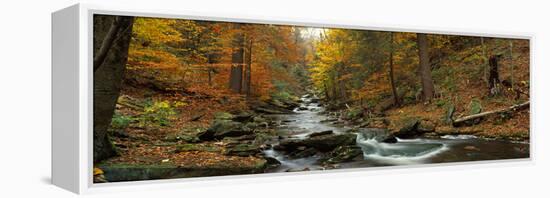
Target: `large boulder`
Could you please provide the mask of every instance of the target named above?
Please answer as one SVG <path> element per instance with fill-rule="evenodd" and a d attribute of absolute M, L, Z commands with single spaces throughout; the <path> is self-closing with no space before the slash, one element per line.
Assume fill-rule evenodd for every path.
<path fill-rule="evenodd" d="M 362 159 L 362 155 L 363 153 L 361 148 L 355 145 L 346 145 L 344 146 L 340 146 L 335 149 L 332 151 L 326 156 L 320 160 L 322 163 L 327 164 L 335 164 L 339 163 L 352 161 L 355 159 Z"/>
<path fill-rule="evenodd" d="M 328 135 L 323 135 L 312 137 L 305 139 L 290 139 L 282 140 L 275 149 L 288 151 L 292 152 L 296 150 L 297 148 L 302 146 L 314 148 L 322 152 L 326 152 L 330 151 L 339 146 L 348 145 L 355 145 L 357 136 L 356 134 L 326 134 Z"/>
<path fill-rule="evenodd" d="M 313 137 L 325 135 L 333 134 L 333 131 L 331 130 L 327 130 L 325 131 L 315 132 L 308 135 L 308 137 Z"/>
<path fill-rule="evenodd" d="M 229 163 L 219 160 L 211 163 L 207 163 L 201 166 L 190 164 L 190 165 L 161 164 L 100 164 L 99 167 L 104 171 L 105 179 L 110 182 L 146 180 L 159 179 L 185 178 L 196 177 L 231 175 L 253 174 L 258 173 L 263 173 L 267 166 L 267 162 L 265 159 L 250 157 L 251 162 L 242 164 Z"/>
<path fill-rule="evenodd" d="M 431 121 L 427 120 L 421 120 L 417 127 L 417 130 L 420 132 L 425 133 L 434 132 L 436 127 L 435 123 Z"/>
<path fill-rule="evenodd" d="M 255 116 L 254 115 L 252 112 L 239 110 L 232 113 L 224 112 L 216 112 L 214 115 L 214 120 L 218 121 L 221 120 L 226 120 L 224 121 L 231 120 L 237 122 L 248 122 L 253 120 L 251 119 Z"/>
<path fill-rule="evenodd" d="M 300 147 L 296 151 L 290 154 L 290 157 L 293 158 L 303 158 L 312 156 L 316 154 L 317 154 L 318 151 L 314 148 L 305 148 L 304 146 L 302 150 Z"/>
<path fill-rule="evenodd" d="M 387 130 L 388 129 L 382 128 L 357 128 L 357 133 L 361 134 L 364 139 L 374 139 L 379 142 L 390 143 L 396 143 L 397 141 L 396 137 Z"/>
<path fill-rule="evenodd" d="M 320 101 L 320 99 L 318 98 L 311 98 L 310 101 L 312 103 L 319 103 Z"/>
<path fill-rule="evenodd" d="M 237 114 L 234 115 L 232 119 L 233 121 L 242 122 L 248 122 L 253 120 L 254 114 L 250 112 L 246 111 L 242 111 Z"/>
<path fill-rule="evenodd" d="M 271 157 L 264 157 L 264 158 L 266 161 L 266 166 L 268 169 L 275 168 L 281 165 L 281 162 L 275 158 Z"/>
<path fill-rule="evenodd" d="M 215 120 L 213 124 L 205 131 L 198 134 L 199 140 L 213 140 L 215 139 L 220 140 L 226 137 L 235 137 L 253 134 L 253 129 L 247 127 L 241 123 L 230 120 Z"/>
<path fill-rule="evenodd" d="M 258 124 L 263 123 L 267 123 L 268 121 L 267 119 L 261 116 L 254 116 L 252 119 L 253 122 Z"/>
<path fill-rule="evenodd" d="M 396 123 L 396 128 L 399 130 L 394 134 L 396 137 L 403 138 L 413 138 L 421 136 L 425 134 L 426 133 L 434 132 L 436 127 L 435 123 L 429 120 L 424 119 L 422 120 L 418 118 L 406 118 L 402 120 L 401 120 Z"/>
<path fill-rule="evenodd" d="M 232 147 L 228 148 L 225 149 L 224 154 L 227 155 L 232 155 L 245 157 L 248 156 L 252 156 L 261 153 L 261 150 L 259 146 L 251 144 L 239 144 Z"/>
<path fill-rule="evenodd" d="M 400 120 L 395 123 L 395 127 L 398 131 L 393 134 L 397 137 L 402 138 L 413 138 L 418 136 L 422 134 L 422 133 L 417 130 L 417 128 L 420 122 L 420 119 L 416 118 L 406 118 L 401 120 Z"/>

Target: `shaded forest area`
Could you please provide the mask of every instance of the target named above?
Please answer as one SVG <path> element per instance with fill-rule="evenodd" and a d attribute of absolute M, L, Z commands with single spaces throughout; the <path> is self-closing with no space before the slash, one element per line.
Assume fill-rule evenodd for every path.
<path fill-rule="evenodd" d="M 281 163 L 263 155 L 262 151 L 272 147 L 274 139 L 284 141 L 285 137 L 275 128 L 285 121 L 273 119 L 270 115 L 295 114 L 306 108 L 302 105 L 305 101 L 318 103 L 324 110 L 317 113 L 328 116 L 323 122 L 349 127 L 350 133 L 362 128 L 381 128 L 398 138 L 423 137 L 437 137 L 449 134 L 465 134 L 483 137 L 522 141 L 529 140 L 529 40 L 397 32 L 390 32 L 205 21 L 94 15 L 94 182 L 260 173 Z M 323 164 L 333 164 L 349 157 L 344 143 L 349 137 L 345 134 L 320 133 L 310 138 L 318 138 L 293 148 L 301 150 L 291 155 L 303 155 L 303 150 L 323 153 Z M 109 171 L 111 176 L 104 178 Z"/>

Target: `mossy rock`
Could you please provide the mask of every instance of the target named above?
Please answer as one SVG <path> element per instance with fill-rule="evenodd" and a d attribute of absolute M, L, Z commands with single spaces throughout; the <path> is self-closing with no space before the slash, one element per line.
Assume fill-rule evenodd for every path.
<path fill-rule="evenodd" d="M 419 136 L 423 134 L 424 132 L 418 130 L 418 125 L 419 125 L 421 121 L 419 118 L 413 117 L 408 117 L 402 119 L 395 122 L 395 127 L 398 131 L 394 134 L 396 137 L 403 138 L 411 138 Z"/>
<path fill-rule="evenodd" d="M 233 116 L 232 120 L 238 122 L 248 122 L 252 120 L 254 116 L 254 114 L 250 112 L 246 111 L 242 111 Z"/>
<path fill-rule="evenodd" d="M 173 170 L 177 169 L 177 166 L 170 164 L 149 165 L 145 165 L 119 164 L 110 164 L 106 165 L 98 165 L 104 172 L 105 179 L 109 182 L 128 181 L 146 180 L 157 179 L 163 179 L 168 178 L 172 174 Z"/>
<path fill-rule="evenodd" d="M 250 144 L 239 144 L 232 147 L 228 148 L 225 149 L 224 153 L 225 155 L 229 155 L 244 156 L 242 157 L 248 156 L 252 156 L 260 153 L 261 151 L 259 146 Z"/>
<path fill-rule="evenodd" d="M 356 131 L 365 139 L 373 139 L 377 141 L 378 142 L 391 143 L 395 143 L 398 141 L 397 140 L 394 135 L 390 133 L 387 129 L 383 128 L 360 128 Z"/>
<path fill-rule="evenodd" d="M 297 148 L 302 146 L 314 148 L 322 152 L 330 151 L 339 146 L 346 145 L 355 145 L 357 136 L 356 134 L 330 134 L 326 135 L 323 135 L 312 137 L 302 140 L 293 139 L 289 139 L 281 141 L 277 148 L 279 150 L 284 150 L 292 152 L 296 150 Z"/>
<path fill-rule="evenodd" d="M 306 148 L 303 150 L 298 150 L 290 154 L 290 157 L 295 158 L 303 158 L 312 156 L 318 153 L 318 151 L 314 148 Z"/>
<path fill-rule="evenodd" d="M 167 141 L 171 142 L 175 142 L 182 141 L 188 143 L 195 143 L 200 142 L 200 140 L 197 136 L 193 135 L 178 133 L 180 134 L 171 134 L 166 136 L 165 139 Z"/>
<path fill-rule="evenodd" d="M 179 178 L 200 177 L 211 176 L 234 175 L 250 174 L 263 173 L 267 166 L 267 160 L 258 158 L 255 163 L 247 165 L 243 165 L 220 163 L 212 164 L 203 166 L 187 165 L 161 164 L 148 165 L 134 164 L 106 164 L 98 165 L 104 172 L 105 178 L 108 182 L 131 181 Z"/>
<path fill-rule="evenodd" d="M 320 160 L 322 163 L 329 164 L 333 164 L 352 161 L 355 159 L 362 159 L 361 157 L 363 153 L 362 149 L 359 147 L 355 145 L 348 145 L 344 146 L 340 146 L 335 149 L 328 154 L 329 155 L 325 157 Z"/>
<path fill-rule="evenodd" d="M 204 140 L 212 140 L 216 139 L 220 140 L 226 137 L 235 137 L 252 134 L 254 129 L 248 128 L 250 126 L 245 126 L 241 123 L 230 120 L 215 120 L 213 124 L 207 130 L 203 132 L 198 134 L 199 139 Z"/>
<path fill-rule="evenodd" d="M 420 122 L 420 119 L 418 118 L 412 117 L 408 117 L 396 123 L 398 125 L 397 128 L 398 128 L 400 133 L 404 133 L 416 130 L 417 127 Z"/>
<path fill-rule="evenodd" d="M 346 119 L 348 120 L 352 120 L 359 119 L 362 115 L 363 117 L 363 109 L 359 108 L 353 108 L 349 110 L 346 113 Z"/>
<path fill-rule="evenodd" d="M 268 122 L 267 119 L 263 118 L 265 117 L 259 116 L 254 116 L 252 120 L 254 122 L 258 124 L 262 123 L 266 123 Z"/>
<path fill-rule="evenodd" d="M 429 132 L 434 132 L 436 127 L 435 123 L 429 120 L 422 120 L 418 123 L 417 130 L 420 132 L 426 133 Z"/>

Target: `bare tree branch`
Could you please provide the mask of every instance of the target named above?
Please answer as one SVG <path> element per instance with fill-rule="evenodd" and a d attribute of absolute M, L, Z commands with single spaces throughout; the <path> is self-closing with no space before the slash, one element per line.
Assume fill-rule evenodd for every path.
<path fill-rule="evenodd" d="M 479 118 L 490 115 L 500 113 L 511 111 L 515 111 L 520 110 L 526 108 L 528 108 L 530 103 L 531 102 L 527 101 L 526 102 L 509 107 L 497 110 L 484 112 L 477 114 L 467 116 L 454 120 L 452 124 L 457 125 L 466 121 L 474 119 Z"/>

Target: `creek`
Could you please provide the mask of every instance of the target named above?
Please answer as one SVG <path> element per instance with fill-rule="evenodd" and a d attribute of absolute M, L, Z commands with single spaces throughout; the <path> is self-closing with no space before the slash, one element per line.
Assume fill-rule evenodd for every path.
<path fill-rule="evenodd" d="M 349 168 L 419 164 L 491 160 L 529 158 L 529 143 L 487 139 L 479 138 L 473 135 L 445 135 L 438 138 L 397 139 L 397 143 L 387 143 L 376 141 L 375 134 L 371 134 L 367 133 L 358 133 L 356 141 L 363 153 L 362 159 L 340 163 L 330 168 Z M 316 101 L 309 97 L 303 97 L 301 107 L 294 110 L 295 114 L 268 115 L 278 123 L 275 128 L 279 136 L 289 139 L 306 139 L 310 133 L 331 130 L 336 134 L 345 133 L 352 128 L 338 122 L 331 122 L 335 120 L 324 113 L 324 108 Z M 274 158 L 281 162 L 280 166 L 267 172 L 278 172 L 308 170 L 320 170 L 325 168 L 318 162 L 321 156 L 317 155 L 300 158 L 290 157 L 286 152 L 269 149 L 264 151 L 265 156 Z M 273 145 L 277 145 L 279 140 L 274 140 Z"/>

